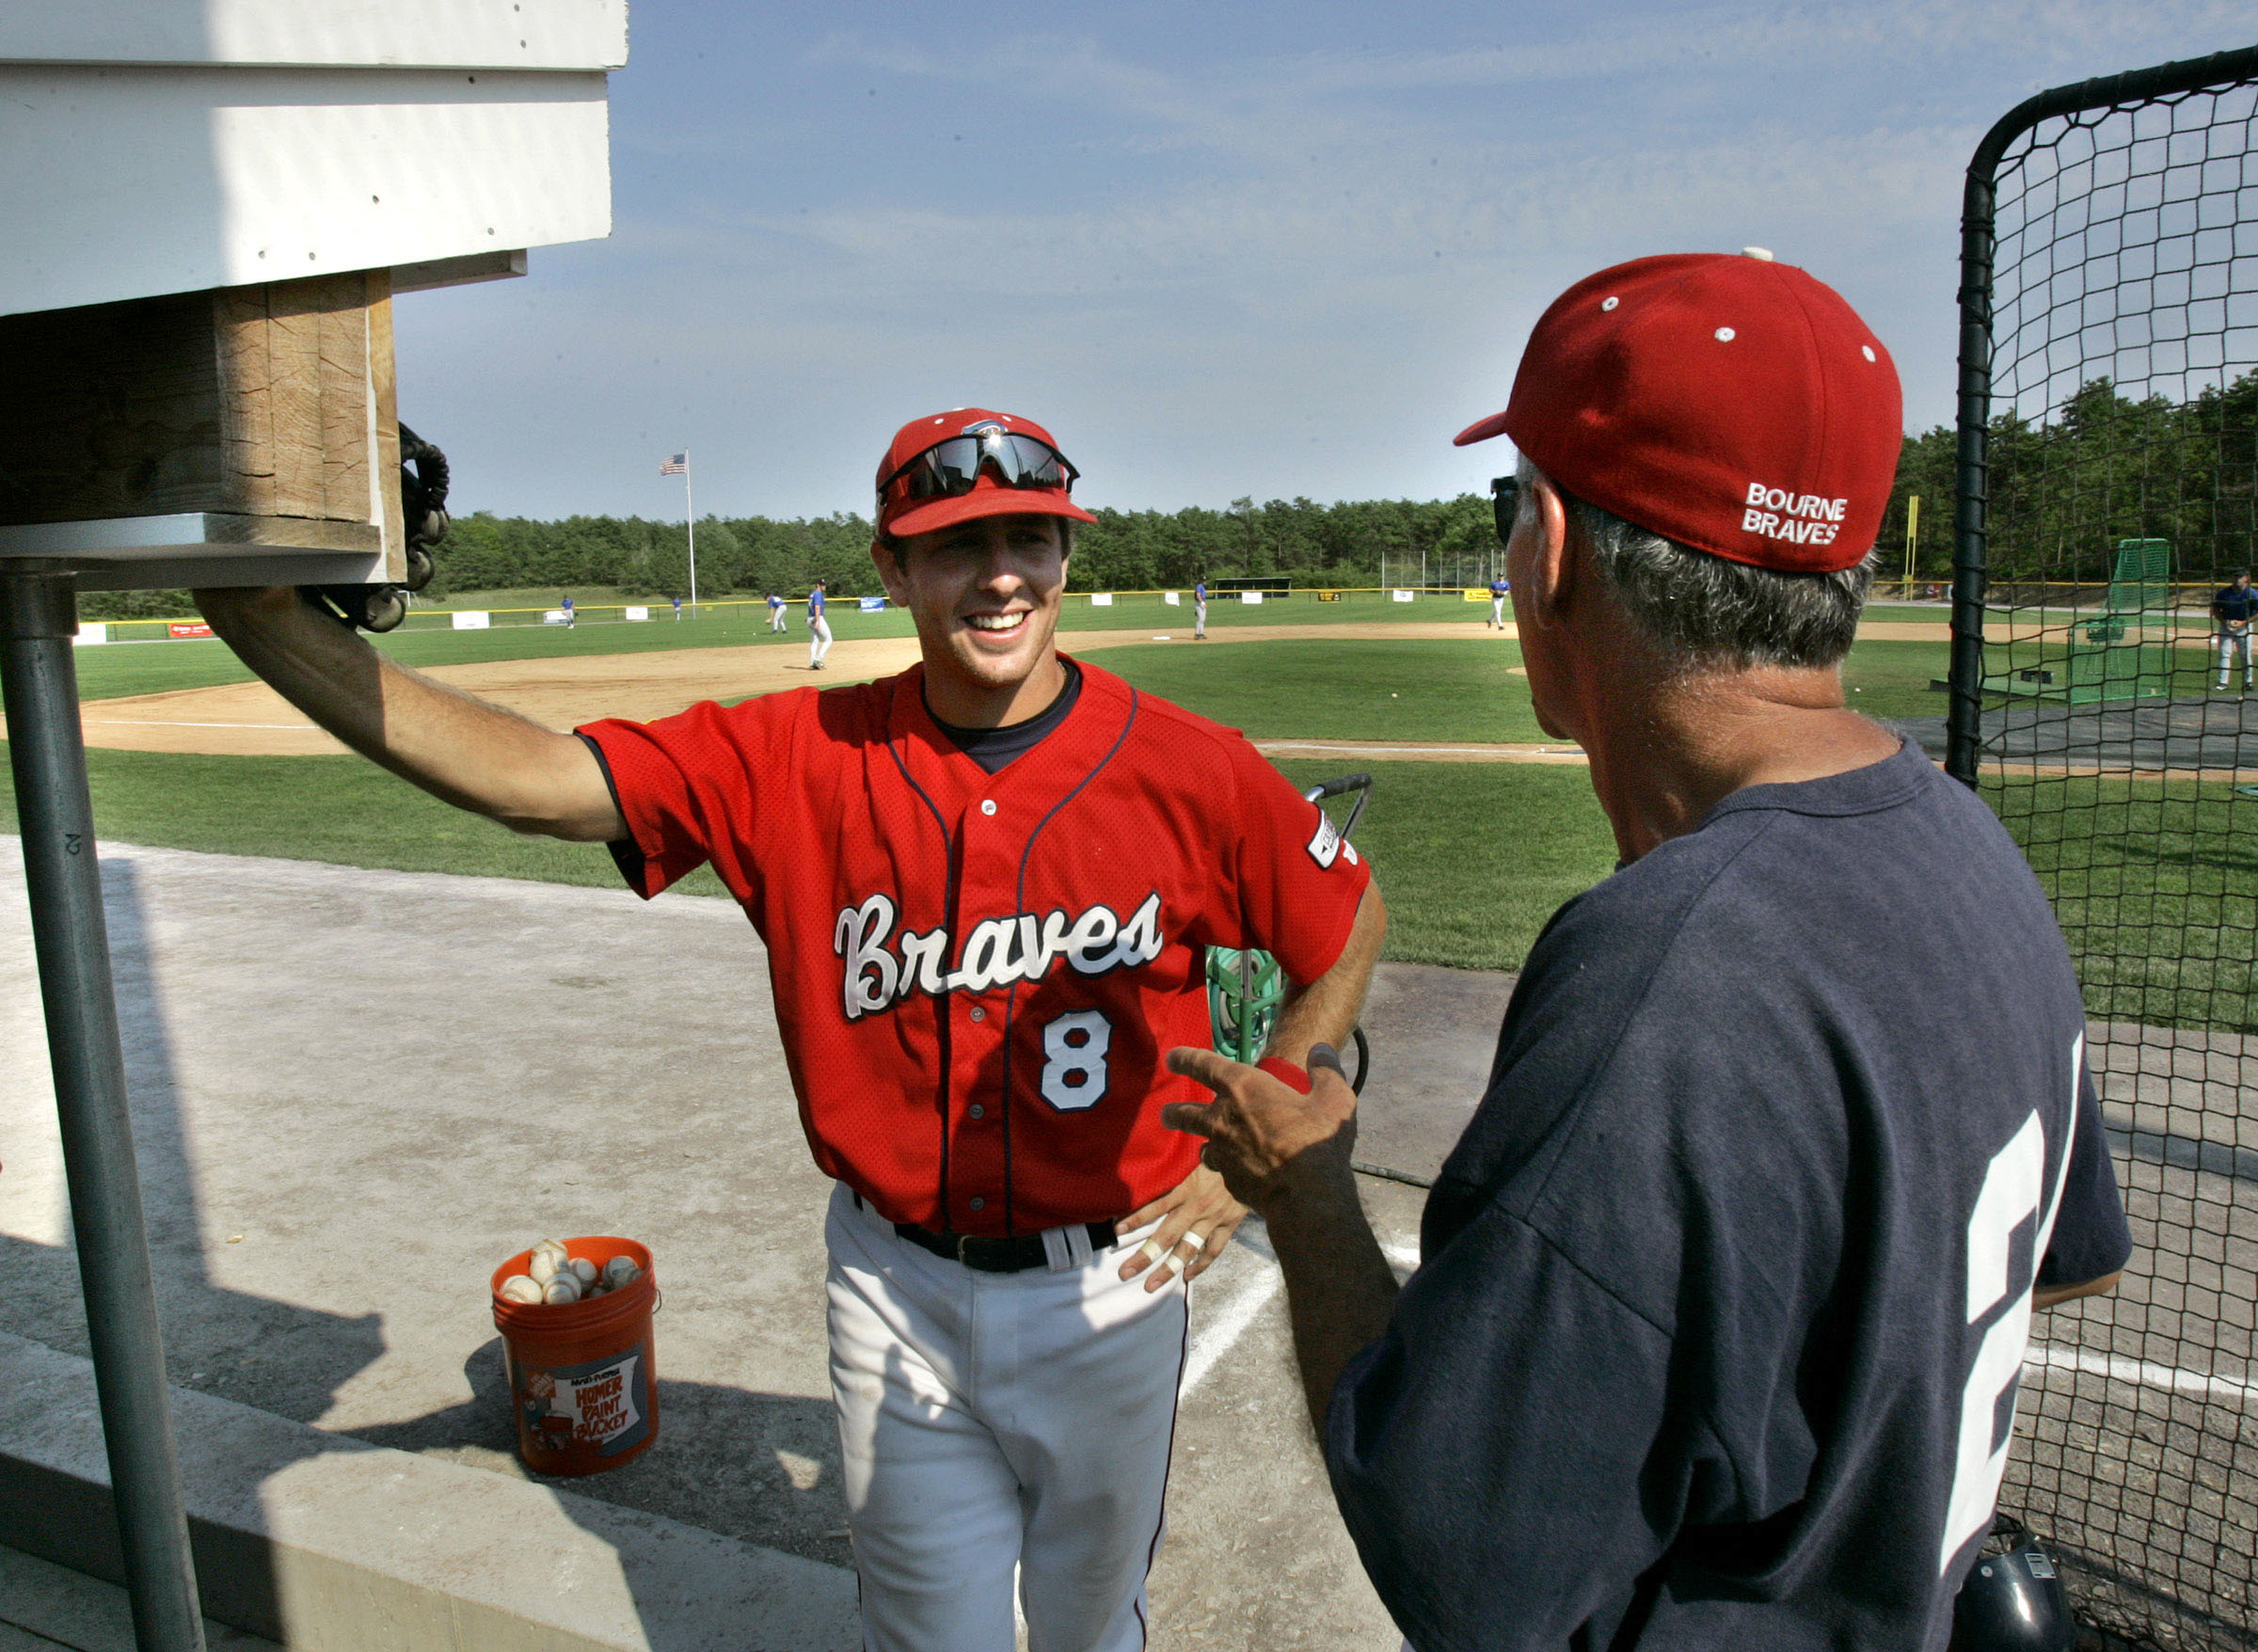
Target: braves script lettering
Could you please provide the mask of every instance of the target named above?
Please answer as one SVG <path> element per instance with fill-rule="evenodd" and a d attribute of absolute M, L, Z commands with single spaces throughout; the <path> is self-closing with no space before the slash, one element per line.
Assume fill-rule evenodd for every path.
<path fill-rule="evenodd" d="M 952 939 L 946 928 L 895 934 L 898 908 L 890 897 L 876 893 L 839 911 L 835 929 L 835 951 L 844 960 L 842 992 L 843 1011 L 850 1022 L 891 1008 L 917 990 L 931 994 L 959 990 L 980 992 L 1020 981 L 1040 982 L 1060 960 L 1080 975 L 1094 976 L 1152 961 L 1163 951 L 1159 895 L 1154 891 L 1124 920 L 1105 904 L 1093 905 L 1072 921 L 1061 908 L 1043 914 L 1019 913 L 979 920 L 966 935 L 957 968 L 947 969 Z"/>

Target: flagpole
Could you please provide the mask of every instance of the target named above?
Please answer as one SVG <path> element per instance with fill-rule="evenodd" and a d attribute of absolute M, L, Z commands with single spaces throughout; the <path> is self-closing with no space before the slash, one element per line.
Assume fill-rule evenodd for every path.
<path fill-rule="evenodd" d="M 686 447 L 683 456 L 684 460 L 683 473 L 685 485 L 686 525 L 688 543 L 691 602 L 693 617 L 697 614 L 697 586 L 694 538 L 694 512 L 692 500 L 692 482 L 689 451 Z"/>

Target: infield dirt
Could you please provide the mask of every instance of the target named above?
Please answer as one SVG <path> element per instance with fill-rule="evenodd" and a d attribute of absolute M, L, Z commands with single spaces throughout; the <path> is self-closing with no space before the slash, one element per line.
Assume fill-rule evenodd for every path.
<path fill-rule="evenodd" d="M 558 729 L 610 716 L 649 721 L 703 700 L 734 701 L 791 688 L 878 677 L 905 669 L 918 658 L 915 638 L 842 638 L 832 649 L 823 675 L 810 672 L 800 650 L 771 645 L 680 649 L 429 667 L 425 675 Z M 307 755 L 338 754 L 345 749 L 262 683 L 242 683 L 89 702 L 81 708 L 86 743 L 113 749 L 225 755 Z M 1463 622 L 1216 627 L 1201 646 L 1277 640 L 1463 641 L 1477 633 Z M 1147 628 L 1062 633 L 1070 652 L 1077 655 L 1166 640 L 1191 643 L 1188 629 L 1155 632 Z M 1940 640 L 1947 627 L 1928 623 L 1881 622 L 1862 627 L 1861 636 L 1886 640 Z M 1557 748 L 1497 747 L 1464 753 L 1474 760 L 1563 759 Z M 1442 756 L 1447 751 L 1430 748 L 1420 755 Z"/>

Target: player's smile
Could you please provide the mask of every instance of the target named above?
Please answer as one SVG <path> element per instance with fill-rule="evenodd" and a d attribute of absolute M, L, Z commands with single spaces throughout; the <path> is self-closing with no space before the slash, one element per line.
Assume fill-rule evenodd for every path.
<path fill-rule="evenodd" d="M 912 613 L 923 645 L 929 699 L 937 716 L 962 726 L 992 726 L 1035 715 L 1056 695 L 1063 680 L 1052 646 L 1066 572 L 1066 549 L 1060 521 L 1054 516 L 1017 513 L 982 517 L 898 542 L 900 555 L 882 544 L 873 554 L 891 598 Z"/>
<path fill-rule="evenodd" d="M 966 622 L 977 630 L 995 634 L 1017 630 L 1032 610 L 1016 610 L 1003 612 L 977 612 L 966 616 Z"/>

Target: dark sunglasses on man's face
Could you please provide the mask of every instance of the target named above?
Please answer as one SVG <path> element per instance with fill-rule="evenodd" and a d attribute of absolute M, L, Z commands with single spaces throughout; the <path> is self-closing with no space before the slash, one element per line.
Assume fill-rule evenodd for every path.
<path fill-rule="evenodd" d="M 1491 485 L 1494 522 L 1497 534 L 1502 544 L 1509 542 L 1518 507 L 1520 486 L 1518 477 L 1494 478 Z"/>

